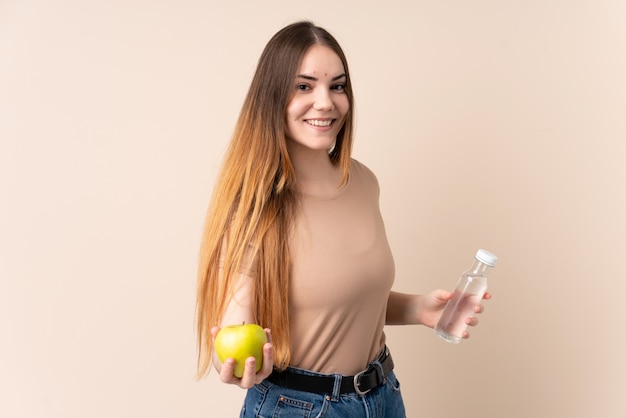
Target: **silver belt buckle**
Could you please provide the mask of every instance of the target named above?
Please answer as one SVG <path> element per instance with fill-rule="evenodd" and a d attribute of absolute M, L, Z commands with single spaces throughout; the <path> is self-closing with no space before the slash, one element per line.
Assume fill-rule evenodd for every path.
<path fill-rule="evenodd" d="M 367 393 L 371 391 L 371 389 L 367 389 L 366 391 L 361 391 L 359 385 L 360 385 L 359 381 L 361 376 L 362 375 L 369 370 L 369 368 L 367 369 L 362 371 L 358 373 L 354 376 L 353 384 L 354 384 L 355 391 L 358 395 L 363 396 L 367 394 Z"/>
<path fill-rule="evenodd" d="M 387 357 L 388 357 L 389 353 L 387 346 L 385 345 L 383 352 L 378 358 L 370 363 L 366 369 L 358 373 L 354 377 L 353 382 L 356 393 L 362 396 L 366 394 L 372 390 L 372 388 L 362 391 L 359 386 L 360 376 L 374 369 L 377 371 L 380 382 L 384 382 L 386 377 L 385 376 L 383 367 L 381 361 Z"/>

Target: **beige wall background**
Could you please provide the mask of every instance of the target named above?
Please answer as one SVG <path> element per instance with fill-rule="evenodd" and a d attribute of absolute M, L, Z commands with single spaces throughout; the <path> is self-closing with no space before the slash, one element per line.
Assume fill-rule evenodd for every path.
<path fill-rule="evenodd" d="M 0 11 L 0 416 L 8 418 L 236 417 L 244 393 L 221 384 L 214 374 L 199 383 L 195 381 L 194 285 L 199 236 L 215 175 L 261 50 L 273 32 L 297 19 L 310 18 L 336 35 L 346 50 L 355 83 L 358 120 L 355 156 L 376 171 L 382 187 L 381 204 L 397 264 L 396 290 L 413 292 L 452 287 L 480 246 L 501 257 L 490 281 L 494 297 L 469 341 L 449 346 L 424 327 L 395 327 L 387 330 L 410 417 L 528 417 L 615 418 L 625 416 L 626 350 L 624 315 L 626 236 L 626 117 L 626 3 L 619 1 L 362 1 L 274 2 L 35 0 L 3 0 Z"/>

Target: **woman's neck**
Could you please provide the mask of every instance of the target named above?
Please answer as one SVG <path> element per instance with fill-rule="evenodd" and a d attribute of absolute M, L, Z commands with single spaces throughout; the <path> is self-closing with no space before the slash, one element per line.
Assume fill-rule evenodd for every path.
<path fill-rule="evenodd" d="M 321 195 L 334 193 L 341 185 L 342 177 L 341 169 L 332 163 L 327 152 L 308 149 L 297 146 L 289 147 L 290 158 L 295 170 L 299 191 L 305 194 Z"/>

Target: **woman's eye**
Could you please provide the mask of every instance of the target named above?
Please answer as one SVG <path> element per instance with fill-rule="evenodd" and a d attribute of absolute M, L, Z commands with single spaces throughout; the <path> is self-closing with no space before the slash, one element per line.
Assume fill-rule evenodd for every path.
<path fill-rule="evenodd" d="M 305 91 L 311 89 L 309 88 L 311 87 L 306 84 L 297 84 L 296 89 L 297 87 L 297 90 Z"/>
<path fill-rule="evenodd" d="M 333 85 L 332 89 L 336 91 L 341 92 L 345 91 L 345 84 L 341 83 L 339 84 L 337 84 Z"/>

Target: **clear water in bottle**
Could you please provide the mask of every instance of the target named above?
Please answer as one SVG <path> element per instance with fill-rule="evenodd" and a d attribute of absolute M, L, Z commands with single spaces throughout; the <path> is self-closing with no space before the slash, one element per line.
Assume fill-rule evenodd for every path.
<path fill-rule="evenodd" d="M 467 328 L 466 319 L 474 316 L 474 307 L 480 303 L 487 288 L 486 280 L 480 278 L 468 278 L 466 288 L 456 289 L 452 298 L 448 303 L 439 321 L 435 330 L 438 336 L 451 343 L 458 343 L 462 338 L 463 333 Z"/>
<path fill-rule="evenodd" d="M 461 341 L 463 334 L 467 327 L 466 320 L 475 315 L 474 309 L 476 305 L 479 305 L 487 289 L 487 278 L 489 270 L 496 265 L 497 257 L 491 253 L 483 249 L 479 249 L 475 257 L 475 261 L 471 268 L 462 274 L 451 298 L 446 305 L 438 322 L 435 327 L 435 333 L 440 337 L 446 341 L 456 344 Z"/>

